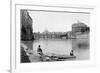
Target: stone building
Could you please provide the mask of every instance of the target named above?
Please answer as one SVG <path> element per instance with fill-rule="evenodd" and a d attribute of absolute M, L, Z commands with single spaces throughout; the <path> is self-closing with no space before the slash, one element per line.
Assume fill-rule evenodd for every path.
<path fill-rule="evenodd" d="M 28 11 L 23 9 L 21 11 L 21 40 L 32 40 L 33 38 L 33 36 L 32 31 L 33 33 L 32 24 L 32 18 L 30 16 Z"/>
<path fill-rule="evenodd" d="M 72 26 L 72 33 L 75 34 L 81 34 L 88 33 L 89 32 L 89 28 L 86 24 L 81 22 L 77 22 L 78 23 L 74 23 Z"/>

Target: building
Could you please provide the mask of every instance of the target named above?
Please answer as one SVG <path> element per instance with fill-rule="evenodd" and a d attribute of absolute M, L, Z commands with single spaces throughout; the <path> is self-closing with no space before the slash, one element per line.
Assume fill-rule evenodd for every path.
<path fill-rule="evenodd" d="M 33 33 L 34 35 L 35 40 L 36 39 L 41 39 L 39 38 L 46 39 L 48 38 L 49 39 L 55 39 L 53 38 L 58 39 L 63 39 L 63 38 L 67 39 L 67 35 L 66 32 L 45 32 L 41 33 L 35 32 Z"/>
<path fill-rule="evenodd" d="M 72 26 L 72 33 L 75 34 L 81 34 L 88 33 L 89 32 L 89 28 L 86 24 L 81 22 L 77 22 L 78 23 L 74 23 Z"/>

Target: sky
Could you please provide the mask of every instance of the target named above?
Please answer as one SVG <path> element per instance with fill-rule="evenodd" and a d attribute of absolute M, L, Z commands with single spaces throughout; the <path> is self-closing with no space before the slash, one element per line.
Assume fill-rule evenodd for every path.
<path fill-rule="evenodd" d="M 80 13 L 76 13 L 62 12 L 52 12 L 38 11 L 28 11 L 30 16 L 31 16 L 31 17 L 33 21 L 32 25 L 33 23 L 33 32 L 45 32 L 43 31 L 48 30 L 50 32 L 65 32 L 73 30 L 71 29 L 73 28 L 71 28 L 73 23 L 77 23 L 77 21 L 83 22 L 84 23 L 88 25 L 89 27 L 89 23 L 90 15 L 88 14 Z"/>

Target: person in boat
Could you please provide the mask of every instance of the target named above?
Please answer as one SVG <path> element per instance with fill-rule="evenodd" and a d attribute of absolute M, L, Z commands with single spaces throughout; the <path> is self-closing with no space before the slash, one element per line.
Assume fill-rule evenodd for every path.
<path fill-rule="evenodd" d="M 40 49 L 40 45 L 39 44 L 37 51 L 38 55 L 39 53 L 40 60 L 43 60 L 43 52 L 41 48 Z"/>
<path fill-rule="evenodd" d="M 74 54 L 73 50 L 71 50 L 70 55 L 70 56 L 74 56 Z"/>

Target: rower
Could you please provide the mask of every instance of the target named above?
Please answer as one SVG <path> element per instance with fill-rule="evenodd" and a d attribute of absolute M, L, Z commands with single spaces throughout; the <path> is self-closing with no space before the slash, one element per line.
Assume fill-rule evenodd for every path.
<path fill-rule="evenodd" d="M 73 50 L 71 50 L 70 55 L 70 56 L 74 56 Z"/>
<path fill-rule="evenodd" d="M 38 55 L 39 53 L 40 60 L 43 60 L 43 53 L 41 47 L 40 49 L 40 45 L 39 44 L 37 51 Z"/>

